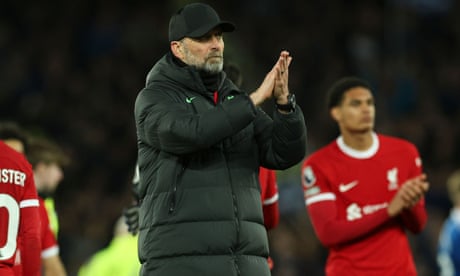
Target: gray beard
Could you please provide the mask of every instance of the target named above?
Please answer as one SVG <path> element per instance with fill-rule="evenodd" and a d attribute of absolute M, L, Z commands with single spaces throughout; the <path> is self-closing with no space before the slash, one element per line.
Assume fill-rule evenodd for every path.
<path fill-rule="evenodd" d="M 222 61 L 216 62 L 209 62 L 209 60 L 204 62 L 204 63 L 199 64 L 192 62 L 187 63 L 191 66 L 195 67 L 197 70 L 207 72 L 205 73 L 215 74 L 220 73 L 223 69 L 223 59 L 220 60 Z"/>
<path fill-rule="evenodd" d="M 215 63 L 205 62 L 203 68 L 199 68 L 206 72 L 213 74 L 215 74 L 221 72 L 223 69 L 223 59 L 221 62 Z"/>
<path fill-rule="evenodd" d="M 194 67 L 199 70 L 212 74 L 216 74 L 221 72 L 223 69 L 223 58 L 222 58 L 217 62 L 211 62 L 210 59 L 206 59 L 204 63 L 199 63 L 195 57 L 191 55 L 187 48 L 184 48 L 185 58 L 184 62 L 189 65 Z"/>

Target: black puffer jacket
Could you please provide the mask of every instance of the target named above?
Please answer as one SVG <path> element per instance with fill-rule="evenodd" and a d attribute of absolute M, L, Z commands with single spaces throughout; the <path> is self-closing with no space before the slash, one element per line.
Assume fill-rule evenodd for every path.
<path fill-rule="evenodd" d="M 148 75 L 146 87 L 138 95 L 135 105 L 135 116 L 138 139 L 138 158 L 140 173 L 139 194 L 141 199 L 140 216 L 139 256 L 143 264 L 142 275 L 179 276 L 195 275 L 206 276 L 232 276 L 236 275 L 251 276 L 271 275 L 267 266 L 268 246 L 266 231 L 264 227 L 258 180 L 258 165 L 276 169 L 285 169 L 301 161 L 304 157 L 306 145 L 306 130 L 302 113 L 298 106 L 295 112 L 285 115 L 275 112 L 273 120 L 259 108 L 254 107 L 247 94 L 242 92 L 222 74 L 222 81 L 218 89 L 219 97 L 217 106 L 209 95 L 197 71 L 189 66 L 179 66 L 168 52 L 153 68 Z"/>

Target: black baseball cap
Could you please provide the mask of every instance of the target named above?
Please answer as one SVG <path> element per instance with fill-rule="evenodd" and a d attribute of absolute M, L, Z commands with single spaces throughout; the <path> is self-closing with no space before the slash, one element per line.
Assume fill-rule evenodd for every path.
<path fill-rule="evenodd" d="M 193 3 L 185 6 L 179 10 L 171 18 L 169 24 L 169 41 L 177 41 L 185 37 L 198 38 L 203 36 L 216 27 L 220 26 L 223 32 L 231 32 L 235 30 L 235 26 L 233 23 L 226 21 L 222 21 L 216 11 L 209 5 L 202 3 Z"/>

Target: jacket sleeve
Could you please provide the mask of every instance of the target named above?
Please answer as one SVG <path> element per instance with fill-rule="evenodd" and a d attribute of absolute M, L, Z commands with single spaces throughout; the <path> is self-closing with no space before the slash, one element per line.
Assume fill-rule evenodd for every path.
<path fill-rule="evenodd" d="M 302 161 L 306 153 L 307 133 L 304 117 L 302 111 L 299 106 L 296 106 L 296 110 L 288 114 L 282 114 L 276 110 L 273 112 L 273 120 L 263 111 L 259 111 L 255 124 L 256 135 L 260 145 L 259 152 L 261 165 L 267 168 L 281 170 L 286 169 Z"/>
<path fill-rule="evenodd" d="M 212 146 L 223 139 L 236 133 L 241 130 L 252 122 L 256 115 L 256 110 L 248 95 L 244 94 L 237 95 L 230 101 L 226 101 L 206 111 L 199 114 L 195 114 L 187 110 L 186 106 L 182 103 L 175 100 L 165 92 L 156 90 L 144 89 L 140 94 L 136 100 L 135 109 L 135 113 L 138 135 L 142 141 L 147 143 L 161 150 L 175 154 L 185 154 L 195 152 Z"/>

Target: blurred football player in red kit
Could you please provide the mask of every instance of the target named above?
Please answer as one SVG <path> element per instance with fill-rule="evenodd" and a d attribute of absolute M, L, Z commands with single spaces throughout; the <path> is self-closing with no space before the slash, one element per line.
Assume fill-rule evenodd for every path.
<path fill-rule="evenodd" d="M 42 268 L 43 276 L 66 276 L 67 273 L 59 254 L 58 233 L 58 217 L 54 207 L 53 194 L 64 177 L 63 167 L 69 163 L 68 158 L 57 144 L 49 139 L 44 137 L 31 137 L 29 147 L 26 155 L 33 168 L 34 178 L 35 183 L 39 197 L 39 213 L 42 224 L 41 227 L 41 248 Z"/>
<path fill-rule="evenodd" d="M 279 198 L 275 171 L 260 167 L 259 174 L 259 179 L 261 191 L 261 197 L 263 205 L 263 209 L 264 221 L 265 227 L 269 230 L 277 226 L 279 222 L 279 211 L 278 198 Z"/>
<path fill-rule="evenodd" d="M 21 129 L 14 124 L 10 123 L 0 123 L 0 275 L 5 276 L 11 276 L 16 275 L 13 270 L 13 266 L 20 260 L 23 267 L 21 275 L 33 276 L 40 275 L 40 221 L 38 211 L 38 207 L 39 203 L 31 166 L 22 153 L 26 147 L 26 140 Z M 22 250 L 20 257 L 17 249 L 21 242 L 25 250 Z"/>
<path fill-rule="evenodd" d="M 261 193 L 261 197 L 263 208 L 264 224 L 267 230 L 267 231 L 274 228 L 278 225 L 279 221 L 279 207 L 278 200 L 279 196 L 278 193 L 278 189 L 276 179 L 276 174 L 274 170 L 270 170 L 260 166 L 259 171 L 259 178 Z M 268 261 L 270 269 L 273 269 L 274 265 L 273 261 L 269 256 Z"/>
<path fill-rule="evenodd" d="M 424 195 L 430 187 L 423 172 L 421 160 L 417 149 L 411 142 L 396 138 L 374 133 L 375 105 L 370 86 L 363 80 L 353 77 L 347 77 L 336 82 L 329 91 L 328 106 L 331 116 L 338 124 L 340 135 L 337 139 L 309 156 L 303 164 L 302 179 L 306 206 L 318 239 L 330 250 L 325 269 L 327 276 L 336 275 L 392 275 L 417 275 L 406 231 L 417 233 L 424 228 L 427 218 L 424 202 Z"/>

